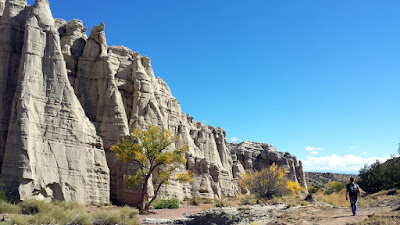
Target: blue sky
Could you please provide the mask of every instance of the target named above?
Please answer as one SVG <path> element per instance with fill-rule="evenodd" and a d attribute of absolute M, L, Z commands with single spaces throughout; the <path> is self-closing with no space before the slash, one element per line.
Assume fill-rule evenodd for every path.
<path fill-rule="evenodd" d="M 400 42 L 400 0 L 379 1 L 363 0 L 300 0 L 292 1 L 258 0 L 241 1 L 229 0 L 209 1 L 172 0 L 164 1 L 149 0 L 143 1 L 127 0 L 102 1 L 86 0 L 50 1 L 53 17 L 67 19 L 80 18 L 89 29 L 101 22 L 105 22 L 108 45 L 123 45 L 150 57 L 156 74 L 165 80 L 180 103 L 184 112 L 207 124 L 223 127 L 227 133 L 227 139 L 238 142 L 246 140 L 264 142 L 274 145 L 278 150 L 290 152 L 303 161 L 307 171 L 328 171 L 354 173 L 366 163 L 374 162 L 377 158 L 383 160 L 392 154 L 397 155 L 397 149 L 400 138 Z"/>

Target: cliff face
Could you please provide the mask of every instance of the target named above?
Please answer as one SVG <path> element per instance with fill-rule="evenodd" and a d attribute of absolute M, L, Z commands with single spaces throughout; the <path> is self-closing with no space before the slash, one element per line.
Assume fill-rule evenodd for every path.
<path fill-rule="evenodd" d="M 290 180 L 296 181 L 302 185 L 306 190 L 307 188 L 304 170 L 303 172 L 302 162 L 297 160 L 297 158 L 289 153 L 278 152 L 273 146 L 265 143 L 251 142 L 246 141 L 238 144 L 232 143 L 229 144 L 233 158 L 236 158 L 244 168 L 246 170 L 260 170 L 264 168 L 267 168 L 273 164 L 275 164 L 280 167 L 285 167 L 288 171 L 288 176 Z"/>
<path fill-rule="evenodd" d="M 30 198 L 76 201 L 82 203 L 105 203 L 109 201 L 109 172 L 101 139 L 96 133 L 96 129 L 86 116 L 67 77 L 66 67 L 61 51 L 59 34 L 55 28 L 55 23 L 52 17 L 47 0 L 37 0 L 35 5 L 29 7 L 24 0 L 10 0 L 5 2 L 5 7 L 0 23 L 1 91 L 1 113 L 2 123 L 1 153 L 2 163 L 1 176 L 12 197 L 22 200 Z"/>
<path fill-rule="evenodd" d="M 24 0 L 6 0 L 0 26 L 0 107 L 0 158 L 1 176 L 6 182 L 10 191 L 19 199 L 36 198 L 74 200 L 84 203 L 107 203 L 110 195 L 113 202 L 124 204 L 136 204 L 139 198 L 140 190 L 128 190 L 124 187 L 123 174 L 132 172 L 130 165 L 121 163 L 109 150 L 111 146 L 137 128 L 146 128 L 150 125 L 156 125 L 162 129 L 170 129 L 179 139 L 173 146 L 179 147 L 188 144 L 187 163 L 180 169 L 189 169 L 195 174 L 193 183 L 183 184 L 173 181 L 162 190 L 161 197 L 173 197 L 184 198 L 196 195 L 207 198 L 237 195 L 240 191 L 236 181 L 245 169 L 260 169 L 270 165 L 275 159 L 278 164 L 289 168 L 291 178 L 305 184 L 301 163 L 294 156 L 273 151 L 272 146 L 256 143 L 228 144 L 225 137 L 225 131 L 221 128 L 215 128 L 196 121 L 191 117 L 183 113 L 178 102 L 173 96 L 167 84 L 159 77 L 155 77 L 149 58 L 122 46 L 107 46 L 104 23 L 94 27 L 88 38 L 82 21 L 75 19 L 69 22 L 51 17 L 48 0 L 37 0 L 34 6 L 28 6 Z M 148 190 L 152 195 L 152 186 Z"/>

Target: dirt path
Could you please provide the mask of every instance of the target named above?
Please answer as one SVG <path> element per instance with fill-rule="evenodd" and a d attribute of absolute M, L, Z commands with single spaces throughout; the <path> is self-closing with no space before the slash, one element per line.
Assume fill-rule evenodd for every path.
<path fill-rule="evenodd" d="M 386 211 L 390 208 L 386 207 L 373 208 L 361 207 L 358 208 L 358 212 L 356 216 L 352 216 L 350 207 L 346 208 L 337 208 L 323 209 L 314 207 L 310 207 L 302 208 L 298 210 L 294 211 L 290 214 L 286 214 L 281 216 L 281 223 L 286 224 L 300 224 L 309 225 L 313 224 L 330 225 L 343 225 L 354 222 L 361 221 L 365 219 L 370 215 Z"/>
<path fill-rule="evenodd" d="M 364 220 L 369 216 L 375 214 L 380 214 L 392 211 L 398 207 L 400 203 L 400 200 L 389 202 L 372 207 L 360 206 L 356 216 L 352 216 L 350 207 L 343 207 L 333 208 L 326 206 L 317 205 L 311 204 L 306 207 L 285 209 L 271 224 L 281 224 L 279 225 L 288 224 L 315 225 L 317 224 L 324 225 L 344 225 Z M 172 219 L 185 217 L 185 215 L 202 211 L 205 207 L 193 206 L 185 206 L 178 209 L 153 210 L 153 214 L 140 216 L 141 222 L 145 219 Z"/>
<path fill-rule="evenodd" d="M 176 209 L 159 209 L 151 210 L 151 214 L 147 215 L 140 215 L 140 219 L 141 223 L 144 219 L 172 219 L 185 217 L 185 215 L 202 211 L 204 207 L 203 205 L 203 208 L 199 206 L 190 206 L 186 205 Z M 211 207 L 211 206 L 212 205 L 208 206 Z"/>

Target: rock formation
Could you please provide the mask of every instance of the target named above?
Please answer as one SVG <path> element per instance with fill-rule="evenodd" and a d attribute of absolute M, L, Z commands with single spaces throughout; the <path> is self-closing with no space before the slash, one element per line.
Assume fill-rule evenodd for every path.
<path fill-rule="evenodd" d="M 155 76 L 149 58 L 122 46 L 107 46 L 104 23 L 94 27 L 88 38 L 82 21 L 75 19 L 68 22 L 61 19 L 53 19 L 47 0 L 37 0 L 34 6 L 28 6 L 24 0 L 6 0 L 0 26 L 0 163 L 2 179 L 7 183 L 9 189 L 17 199 L 33 198 L 74 200 L 83 203 L 108 203 L 110 197 L 113 202 L 123 204 L 136 204 L 139 198 L 140 190 L 129 190 L 124 187 L 123 174 L 132 172 L 131 166 L 120 162 L 109 150 L 111 146 L 137 128 L 146 128 L 150 125 L 156 125 L 162 129 L 169 129 L 179 138 L 173 147 L 189 146 L 186 165 L 181 169 L 188 169 L 195 174 L 193 183 L 183 184 L 173 181 L 164 187 L 160 196 L 164 198 L 174 197 L 183 198 L 197 195 L 204 198 L 211 198 L 237 195 L 240 191 L 236 181 L 245 169 L 260 169 L 270 165 L 274 162 L 289 169 L 291 178 L 305 186 L 304 174 L 300 162 L 290 154 L 277 152 L 271 145 L 247 142 L 239 144 L 227 144 L 225 130 L 197 122 L 190 116 L 183 113 L 178 102 L 173 96 L 167 84 L 160 78 Z M 153 187 L 149 187 L 150 195 Z"/>
<path fill-rule="evenodd" d="M 4 13 L 1 19 L 1 75 L 2 84 L 7 89 L 6 94 L 2 93 L 2 109 L 8 110 L 2 114 L 5 128 L 8 123 L 7 133 L 3 134 L 1 151 L 3 155 L 1 175 L 4 182 L 13 197 L 22 200 L 30 198 L 74 201 L 82 203 L 109 203 L 109 172 L 101 139 L 96 133 L 96 129 L 86 116 L 82 107 L 78 100 L 68 79 L 66 67 L 61 51 L 59 34 L 57 30 L 49 8 L 48 0 L 37 0 L 34 6 L 27 6 L 25 0 L 8 0 L 5 5 Z"/>
<path fill-rule="evenodd" d="M 229 144 L 233 158 L 237 158 L 237 159 L 244 168 L 246 170 L 260 170 L 268 167 L 275 163 L 278 166 L 287 168 L 288 172 L 288 176 L 291 180 L 299 182 L 303 187 L 307 188 L 305 180 L 305 175 L 302 166 L 302 162 L 298 161 L 296 157 L 287 152 L 285 153 L 279 152 L 271 145 L 262 143 L 246 141 L 238 144 L 232 143 Z"/>

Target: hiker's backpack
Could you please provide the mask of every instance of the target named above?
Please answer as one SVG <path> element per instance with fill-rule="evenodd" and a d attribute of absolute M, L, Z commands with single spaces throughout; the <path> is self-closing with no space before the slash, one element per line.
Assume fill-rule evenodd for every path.
<path fill-rule="evenodd" d="M 352 196 L 358 196 L 359 188 L 357 184 L 353 183 L 349 184 L 349 195 Z"/>

